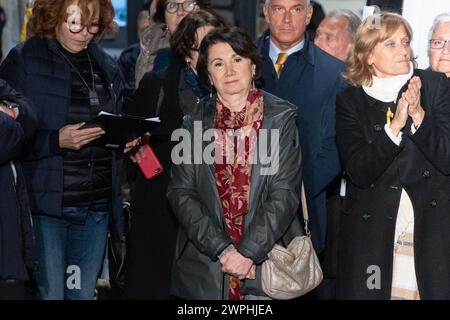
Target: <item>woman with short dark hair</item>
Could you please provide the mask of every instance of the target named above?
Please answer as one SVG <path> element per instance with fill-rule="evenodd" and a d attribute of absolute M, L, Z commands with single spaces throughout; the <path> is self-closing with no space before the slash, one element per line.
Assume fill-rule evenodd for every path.
<path fill-rule="evenodd" d="M 150 139 L 150 144 L 157 156 L 164 166 L 164 171 L 150 180 L 145 179 L 141 172 L 137 172 L 135 185 L 132 191 L 132 219 L 127 266 L 127 297 L 137 299 L 169 299 L 169 290 L 171 278 L 171 269 L 174 253 L 174 245 L 176 237 L 177 225 L 166 199 L 166 192 L 170 177 L 172 143 L 171 135 L 174 130 L 180 128 L 183 117 L 198 108 L 198 103 L 208 92 L 201 87 L 198 81 L 196 68 L 198 56 L 198 49 L 204 36 L 212 29 L 225 26 L 226 22 L 215 12 L 201 9 L 187 15 L 180 23 L 171 40 L 171 50 L 173 54 L 172 64 L 164 71 L 147 73 L 143 78 L 132 100 L 129 110 L 133 114 L 146 117 L 160 116 L 162 123 L 159 134 L 154 134 Z"/>
<path fill-rule="evenodd" d="M 297 128 L 295 121 L 296 111 L 293 105 L 258 89 L 254 85 L 260 74 L 260 60 L 257 49 L 249 35 L 239 28 L 233 27 L 214 30 L 205 37 L 200 47 L 198 70 L 201 81 L 209 88 L 213 88 L 216 93 L 200 101 L 194 112 L 184 117 L 183 128 L 193 142 L 183 149 L 183 159 L 179 159 L 172 167 L 172 177 L 168 190 L 168 199 L 180 226 L 176 246 L 171 289 L 173 295 L 183 299 L 223 299 L 227 300 L 268 299 L 261 288 L 260 266 L 277 242 L 286 245 L 297 235 L 303 234 L 297 212 L 300 197 L 301 159 Z M 210 157 L 210 145 L 214 146 L 214 156 Z M 203 141 L 198 151 L 196 146 L 199 140 Z M 262 159 L 262 154 L 269 157 Z"/>

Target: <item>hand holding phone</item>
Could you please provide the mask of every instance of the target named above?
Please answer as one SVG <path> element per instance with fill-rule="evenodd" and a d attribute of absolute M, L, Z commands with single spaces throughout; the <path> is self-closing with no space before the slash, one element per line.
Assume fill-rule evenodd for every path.
<path fill-rule="evenodd" d="M 151 148 L 148 144 L 146 144 L 142 146 L 143 152 L 143 156 L 141 160 L 138 164 L 139 167 L 146 179 L 150 179 L 159 174 L 163 171 L 163 167 L 156 156 Z"/>

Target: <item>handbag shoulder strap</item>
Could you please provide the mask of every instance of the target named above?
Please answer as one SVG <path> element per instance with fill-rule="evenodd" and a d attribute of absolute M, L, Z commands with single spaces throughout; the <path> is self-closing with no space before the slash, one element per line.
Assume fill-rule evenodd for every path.
<path fill-rule="evenodd" d="M 302 180 L 301 187 L 301 202 L 303 218 L 304 222 L 304 226 L 305 232 L 308 237 L 311 237 L 311 233 L 310 233 L 308 225 L 309 219 L 307 204 L 303 181 Z"/>

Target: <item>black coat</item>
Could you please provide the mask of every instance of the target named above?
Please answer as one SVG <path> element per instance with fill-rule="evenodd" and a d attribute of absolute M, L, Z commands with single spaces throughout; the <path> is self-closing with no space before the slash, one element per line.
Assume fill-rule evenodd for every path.
<path fill-rule="evenodd" d="M 33 253 L 33 236 L 31 224 L 31 218 L 24 177 L 20 164 L 16 161 L 33 134 L 36 123 L 36 118 L 31 109 L 28 101 L 11 89 L 5 81 L 0 80 L 0 100 L 5 99 L 19 104 L 19 114 L 16 120 L 0 111 L 0 184 L 1 188 L 0 197 L 0 280 L 10 279 L 15 280 L 24 280 L 28 279 L 27 267 L 32 267 Z M 13 162 L 16 172 L 17 182 L 15 181 L 11 162 Z"/>
<path fill-rule="evenodd" d="M 393 250 L 396 221 L 402 189 L 407 192 L 413 204 L 415 220 L 414 241 L 415 263 L 419 292 L 422 299 L 450 299 L 450 109 L 450 89 L 446 78 L 438 73 L 416 70 L 415 74 L 422 79 L 421 103 L 426 113 L 423 123 L 413 136 L 410 131 L 412 122 L 410 118 L 403 130 L 403 138 L 399 147 L 385 134 L 386 112 L 388 104 L 378 101 L 366 95 L 362 88 L 351 87 L 337 96 L 337 140 L 348 178 L 348 186 L 341 219 L 339 242 L 338 281 L 337 294 L 340 299 L 390 299 L 392 278 Z M 377 266 L 381 272 L 381 289 L 368 290 L 367 282 L 371 274 L 369 266 Z M 394 110 L 396 105 L 389 104 Z M 407 89 L 406 85 L 401 92 Z"/>
<path fill-rule="evenodd" d="M 131 193 L 132 201 L 132 218 L 127 257 L 127 276 L 126 293 L 128 298 L 137 299 L 168 299 L 171 276 L 171 268 L 174 255 L 177 226 L 176 220 L 171 210 L 166 197 L 166 192 L 170 179 L 172 142 L 171 144 L 170 137 L 173 130 L 181 127 L 182 121 L 184 115 L 181 100 L 180 82 L 182 70 L 182 66 L 176 58 L 169 68 L 159 72 L 146 73 L 140 82 L 139 87 L 131 98 L 129 103 L 125 105 L 126 113 L 146 117 L 156 117 L 158 103 L 161 99 L 159 115 L 163 124 L 155 131 L 150 139 L 150 145 L 164 168 L 163 172 L 150 180 L 145 179 L 140 170 L 135 170 L 134 186 Z M 131 165 L 136 169 L 136 165 Z"/>

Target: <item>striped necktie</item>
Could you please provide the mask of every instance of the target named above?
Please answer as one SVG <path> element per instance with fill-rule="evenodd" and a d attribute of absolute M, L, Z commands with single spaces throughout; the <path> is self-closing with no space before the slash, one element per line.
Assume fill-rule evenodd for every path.
<path fill-rule="evenodd" d="M 278 56 L 277 60 L 274 66 L 277 74 L 278 78 L 280 78 L 281 72 L 283 68 L 284 64 L 286 61 L 288 57 L 288 54 L 284 53 L 279 53 Z"/>

